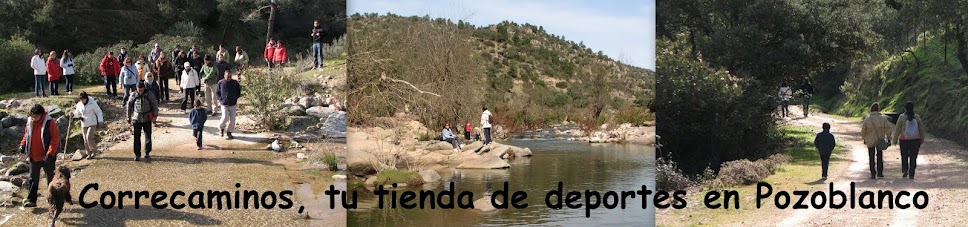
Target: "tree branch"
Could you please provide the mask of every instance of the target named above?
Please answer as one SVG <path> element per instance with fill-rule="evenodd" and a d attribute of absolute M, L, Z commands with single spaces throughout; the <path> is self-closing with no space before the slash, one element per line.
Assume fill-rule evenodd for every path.
<path fill-rule="evenodd" d="M 441 95 L 435 93 L 424 91 L 420 89 L 414 85 L 406 81 L 387 77 L 385 73 L 381 75 L 381 80 L 387 80 L 391 81 L 405 84 L 409 86 L 414 90 L 422 94 L 429 94 L 437 97 L 441 97 Z"/>

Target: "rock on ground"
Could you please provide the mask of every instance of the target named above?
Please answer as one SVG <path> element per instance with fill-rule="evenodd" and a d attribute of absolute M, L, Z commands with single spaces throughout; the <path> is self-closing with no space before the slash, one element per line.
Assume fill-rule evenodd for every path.
<path fill-rule="evenodd" d="M 498 169 L 509 168 L 510 164 L 504 160 L 499 157 L 487 155 L 481 155 L 481 156 L 466 161 L 457 166 L 458 169 Z"/>
<path fill-rule="evenodd" d="M 325 121 L 320 129 L 323 135 L 327 137 L 334 138 L 346 138 L 347 126 L 346 122 L 347 120 L 345 111 L 339 111 L 330 114 L 328 118 L 327 117 Z"/>
<path fill-rule="evenodd" d="M 338 111 L 333 108 L 329 107 L 315 106 L 305 110 L 306 114 L 319 118 L 328 118 L 332 114 Z"/>
<path fill-rule="evenodd" d="M 425 183 L 435 182 L 440 181 L 441 177 L 436 171 L 432 170 L 420 170 L 419 173 Z"/>

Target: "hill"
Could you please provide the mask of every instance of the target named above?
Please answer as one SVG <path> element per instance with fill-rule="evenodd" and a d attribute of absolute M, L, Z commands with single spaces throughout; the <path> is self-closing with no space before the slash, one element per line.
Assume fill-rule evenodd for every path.
<path fill-rule="evenodd" d="M 357 125 L 365 123 L 367 118 L 390 116 L 399 113 L 415 114 L 421 122 L 433 128 L 441 127 L 444 122 L 470 122 L 476 125 L 481 107 L 487 104 L 502 125 L 516 129 L 534 128 L 567 121 L 595 125 L 608 122 L 617 123 L 642 123 L 651 118 L 646 109 L 654 96 L 654 72 L 622 63 L 573 41 L 546 32 L 541 26 L 508 22 L 478 27 L 462 21 L 455 22 L 427 17 L 403 17 L 395 15 L 357 14 L 350 17 L 348 32 L 353 39 L 349 45 L 350 57 L 350 94 L 355 110 L 350 117 L 350 124 Z"/>

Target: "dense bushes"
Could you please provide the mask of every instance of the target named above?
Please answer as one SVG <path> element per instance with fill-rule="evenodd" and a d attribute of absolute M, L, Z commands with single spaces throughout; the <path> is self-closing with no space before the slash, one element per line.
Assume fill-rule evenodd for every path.
<path fill-rule="evenodd" d="M 663 136 L 663 147 L 661 156 L 671 157 L 685 174 L 692 175 L 700 173 L 706 168 L 718 169 L 721 163 L 733 160 L 763 158 L 775 152 L 779 135 L 773 114 L 777 101 L 767 93 L 773 90 L 761 87 L 757 81 L 737 78 L 721 70 L 711 70 L 704 64 L 687 57 L 683 42 L 659 41 L 657 68 L 663 72 L 658 75 L 656 85 L 657 97 L 655 105 L 657 126 L 657 134 Z"/>
<path fill-rule="evenodd" d="M 4 39 L 0 39 L 0 81 L 4 81 L 0 85 L 0 91 L 24 90 L 33 88 L 34 79 L 31 67 L 28 63 L 34 52 L 34 45 L 22 37 L 15 37 L 8 40 Z"/>

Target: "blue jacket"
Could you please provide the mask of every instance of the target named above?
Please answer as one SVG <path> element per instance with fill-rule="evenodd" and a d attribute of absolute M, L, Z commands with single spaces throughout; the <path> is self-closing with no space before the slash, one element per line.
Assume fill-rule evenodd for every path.
<path fill-rule="evenodd" d="M 820 153 L 830 154 L 834 150 L 836 143 L 834 136 L 827 129 L 822 132 L 817 134 L 815 138 L 814 144 Z"/>
<path fill-rule="evenodd" d="M 189 115 L 189 121 L 192 126 L 192 129 L 196 130 L 200 130 L 204 128 L 204 125 L 207 120 L 207 113 L 206 109 L 202 108 L 193 108 Z"/>
<path fill-rule="evenodd" d="M 234 80 L 223 80 L 219 81 L 218 87 L 216 94 L 219 98 L 221 105 L 228 106 L 235 106 L 237 103 L 237 101 L 241 95 L 241 86 L 238 81 Z"/>
<path fill-rule="evenodd" d="M 226 71 L 230 70 L 230 66 L 228 62 L 224 61 L 219 61 L 215 63 L 215 66 L 217 70 L 217 74 L 218 73 L 216 78 L 224 78 L 224 75 Z"/>
<path fill-rule="evenodd" d="M 121 67 L 120 78 L 119 77 L 120 81 L 123 85 L 135 85 L 139 82 L 139 78 L 138 71 L 137 67 L 132 65 L 133 66 L 123 66 Z"/>
<path fill-rule="evenodd" d="M 455 136 L 451 131 L 450 129 L 446 128 L 442 130 L 442 140 L 445 140 L 451 138 L 455 138 Z"/>

